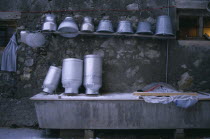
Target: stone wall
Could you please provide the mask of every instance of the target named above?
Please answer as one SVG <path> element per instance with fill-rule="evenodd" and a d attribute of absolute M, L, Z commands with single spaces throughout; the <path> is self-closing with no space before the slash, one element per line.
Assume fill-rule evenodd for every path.
<path fill-rule="evenodd" d="M 169 56 L 170 54 L 169 61 L 169 83 L 173 85 L 178 87 L 180 90 L 191 91 L 201 91 L 210 92 L 209 86 L 210 66 L 209 59 L 210 61 L 210 55 L 209 57 L 210 49 L 210 41 L 199 41 L 193 40 L 195 41 L 185 40 L 180 40 L 175 42 L 174 42 L 176 47 L 170 47 L 170 51 Z"/>
<path fill-rule="evenodd" d="M 35 126 L 37 123 L 33 103 L 28 99 L 41 91 L 41 87 L 49 66 L 54 65 L 61 66 L 63 58 L 78 58 L 83 59 L 84 55 L 89 54 L 98 54 L 104 56 L 103 65 L 103 86 L 100 93 L 111 92 L 132 92 L 152 82 L 165 82 L 166 41 L 160 40 L 145 39 L 133 37 L 110 37 L 88 36 L 81 36 L 71 39 L 64 38 L 58 35 L 46 35 L 47 42 L 43 48 L 34 49 L 22 43 L 19 44 L 19 48 L 17 54 L 17 73 L 0 72 L 0 126 L 9 126 L 13 125 L 22 126 Z M 194 51 L 194 47 L 188 47 L 180 45 L 175 41 L 173 46 L 169 50 L 169 83 L 184 90 L 204 90 L 209 89 L 207 85 L 210 81 L 207 77 L 209 72 L 207 71 L 203 72 L 202 69 L 210 69 L 208 61 L 209 56 L 207 55 L 208 51 L 203 52 L 205 48 L 200 47 Z M 49 4 L 47 0 L 23 0 L 19 1 L 7 0 L 0 0 L 0 11 L 36 11 L 61 10 L 106 9 L 126 9 L 130 10 L 149 9 L 167 6 L 167 0 L 100 0 L 102 1 L 88 0 L 83 1 L 81 0 L 74 1 L 64 0 L 53 0 Z M 167 14 L 167 9 L 157 9 L 155 10 L 143 10 L 139 12 L 130 11 L 124 12 L 114 11 L 88 11 L 84 12 L 80 11 L 74 12 L 56 12 L 57 20 L 57 25 L 67 16 L 73 16 L 79 26 L 84 16 L 89 16 L 93 17 L 95 26 L 97 26 L 99 21 L 104 18 L 112 20 L 115 30 L 119 20 L 124 19 L 131 20 L 135 29 L 138 21 L 146 20 L 152 23 L 154 29 L 157 15 Z M 40 29 L 43 21 L 43 13 L 22 13 L 21 18 L 18 22 L 18 26 L 27 30 L 35 30 Z M 60 83 L 57 92 L 64 91 Z M 80 92 L 85 92 L 84 87 L 80 87 Z"/>

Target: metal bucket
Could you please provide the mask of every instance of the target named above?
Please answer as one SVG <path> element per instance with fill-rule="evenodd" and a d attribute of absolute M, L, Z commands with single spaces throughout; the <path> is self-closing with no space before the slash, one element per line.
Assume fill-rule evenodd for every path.
<path fill-rule="evenodd" d="M 131 34 L 134 33 L 132 27 L 131 23 L 132 22 L 128 21 L 124 20 L 126 21 L 120 21 L 118 25 L 117 32 L 118 33 L 127 33 Z"/>
<path fill-rule="evenodd" d="M 102 84 L 102 57 L 98 55 L 86 55 L 84 58 L 84 85 L 86 89 L 86 94 L 99 94 L 99 89 L 101 88 Z"/>
<path fill-rule="evenodd" d="M 102 32 L 109 33 L 113 33 L 114 32 L 112 22 L 109 20 L 101 20 L 98 26 L 97 32 Z"/>
<path fill-rule="evenodd" d="M 172 29 L 172 25 L 170 17 L 166 15 L 161 15 L 163 16 L 159 16 L 157 20 L 156 29 L 156 35 L 167 35 L 171 36 L 169 35 L 174 35 Z"/>
<path fill-rule="evenodd" d="M 92 18 L 87 16 L 88 17 L 84 17 L 84 19 L 83 23 L 81 27 L 81 31 L 84 32 L 93 32 L 94 30 L 94 26 L 92 22 Z"/>
<path fill-rule="evenodd" d="M 58 31 L 62 33 L 60 35 L 64 37 L 71 38 L 75 37 L 79 34 L 78 33 L 79 30 L 77 25 L 74 21 L 72 17 L 66 17 L 63 22 L 59 25 L 58 30 Z"/>
<path fill-rule="evenodd" d="M 65 93 L 77 94 L 78 93 L 78 89 L 81 85 L 82 84 L 83 68 L 83 61 L 79 59 L 72 58 L 68 58 L 63 60 L 62 75 L 62 82 L 63 86 L 65 89 Z"/>
<path fill-rule="evenodd" d="M 47 31 L 56 31 L 57 27 L 55 19 L 55 15 L 53 14 L 46 14 L 45 17 L 45 21 L 42 27 L 42 30 Z"/>
<path fill-rule="evenodd" d="M 135 33 L 140 34 L 146 34 L 150 35 L 154 33 L 151 31 L 151 24 L 148 22 L 140 22 L 138 23 L 137 32 Z"/>
<path fill-rule="evenodd" d="M 50 67 L 46 76 L 42 87 L 44 92 L 51 93 L 57 88 L 61 75 L 61 69 L 57 67 L 53 66 L 50 66 Z"/>

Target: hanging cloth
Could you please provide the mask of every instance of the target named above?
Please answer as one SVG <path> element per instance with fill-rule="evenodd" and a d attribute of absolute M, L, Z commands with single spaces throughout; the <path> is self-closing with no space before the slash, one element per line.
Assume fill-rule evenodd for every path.
<path fill-rule="evenodd" d="M 14 33 L 12 37 L 11 37 L 9 42 L 4 50 L 2 57 L 1 70 L 4 71 L 16 72 L 16 64 L 17 52 L 16 54 L 18 47 L 16 39 L 16 33 Z"/>

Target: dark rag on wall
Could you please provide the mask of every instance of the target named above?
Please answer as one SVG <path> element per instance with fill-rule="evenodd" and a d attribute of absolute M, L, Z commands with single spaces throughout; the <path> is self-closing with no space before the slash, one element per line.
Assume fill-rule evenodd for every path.
<path fill-rule="evenodd" d="M 2 57 L 1 70 L 4 71 L 16 72 L 16 61 L 17 55 L 16 50 L 17 52 L 18 47 L 16 39 L 16 33 L 14 33 L 12 37 L 11 37 L 9 42 L 4 50 Z"/>

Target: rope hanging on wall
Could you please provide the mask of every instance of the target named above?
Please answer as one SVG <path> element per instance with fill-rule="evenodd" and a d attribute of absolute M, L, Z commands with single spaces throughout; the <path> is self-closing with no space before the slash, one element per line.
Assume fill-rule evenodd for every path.
<path fill-rule="evenodd" d="M 146 9 L 134 10 L 117 9 L 93 9 L 77 10 L 66 10 L 52 11 L 54 10 L 48 11 L 20 11 L 22 12 L 18 11 L 0 11 L 1 12 L 13 12 L 28 13 L 51 13 L 66 12 L 84 12 L 99 11 L 112 11 L 121 12 L 125 12 L 140 11 L 138 12 L 143 11 L 149 11 L 161 9 L 175 8 L 177 6 L 171 5 L 173 6 L 167 6 L 155 8 Z"/>

